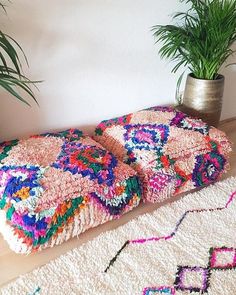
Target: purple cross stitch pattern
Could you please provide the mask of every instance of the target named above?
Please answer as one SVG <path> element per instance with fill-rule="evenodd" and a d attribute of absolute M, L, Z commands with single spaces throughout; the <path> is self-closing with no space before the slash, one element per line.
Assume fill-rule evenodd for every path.
<path fill-rule="evenodd" d="M 174 283 L 176 290 L 188 291 L 193 292 L 206 292 L 208 288 L 209 284 L 208 282 L 209 276 L 209 270 L 206 268 L 199 267 L 179 266 L 177 271 L 175 283 Z M 193 277 L 191 284 L 189 284 L 188 279 L 189 275 Z M 195 277 L 196 276 L 200 276 L 201 280 L 201 282 L 195 282 L 197 281 Z"/>

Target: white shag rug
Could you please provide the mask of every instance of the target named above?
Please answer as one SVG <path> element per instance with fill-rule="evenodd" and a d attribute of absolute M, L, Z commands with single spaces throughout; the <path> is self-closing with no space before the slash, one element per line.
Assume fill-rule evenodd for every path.
<path fill-rule="evenodd" d="M 178 201 L 164 206 L 152 213 L 141 216 L 116 229 L 102 234 L 93 240 L 73 250 L 40 268 L 20 277 L 15 281 L 2 289 L 0 294 L 9 295 L 66 295 L 80 294 L 105 295 L 124 295 L 193 294 L 231 295 L 236 294 L 236 178 L 232 177 L 195 193 L 190 194 Z"/>

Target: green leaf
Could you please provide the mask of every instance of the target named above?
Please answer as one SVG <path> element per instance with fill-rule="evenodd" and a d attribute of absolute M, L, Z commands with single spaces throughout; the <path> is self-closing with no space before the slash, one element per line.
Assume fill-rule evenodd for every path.
<path fill-rule="evenodd" d="M 15 97 L 29 106 L 31 105 L 13 88 L 9 82 L 10 81 L 5 80 L 1 80 L 1 77 L 0 80 L 0 86 L 2 87 L 11 94 Z"/>
<path fill-rule="evenodd" d="M 179 77 L 177 81 L 176 89 L 175 98 L 178 103 L 178 105 L 181 105 L 182 103 L 182 98 L 180 94 L 180 91 L 179 90 L 182 82 L 183 76 L 185 72 L 183 72 Z"/>
<path fill-rule="evenodd" d="M 21 92 L 25 94 L 35 101 L 38 104 L 31 86 L 32 85 L 37 89 L 36 83 L 39 83 L 43 81 L 33 81 L 26 77 L 22 72 L 22 67 L 20 55 L 23 56 L 23 60 L 25 61 L 28 67 L 28 61 L 26 56 L 21 46 L 15 39 L 8 35 L 0 31 L 0 86 L 8 92 L 13 96 L 24 103 L 30 106 L 30 103 L 22 96 Z M 5 4 L 0 3 L 0 7 L 6 12 Z"/>
<path fill-rule="evenodd" d="M 219 71 L 221 67 L 229 57 L 235 52 L 231 47 L 236 40 L 236 0 L 183 0 L 180 2 L 188 3 L 190 8 L 185 12 L 179 12 L 174 15 L 173 20 L 178 22 L 173 25 L 154 25 L 151 30 L 155 38 L 155 43 L 161 43 L 162 45 L 159 51 L 161 58 L 168 59 L 175 63 L 172 72 L 176 72 L 182 66 L 187 67 L 193 74 L 196 78 L 207 79 L 216 79 Z"/>
<path fill-rule="evenodd" d="M 6 218 L 7 220 L 11 220 L 12 216 L 15 211 L 14 207 L 13 206 L 9 208 L 6 213 Z"/>

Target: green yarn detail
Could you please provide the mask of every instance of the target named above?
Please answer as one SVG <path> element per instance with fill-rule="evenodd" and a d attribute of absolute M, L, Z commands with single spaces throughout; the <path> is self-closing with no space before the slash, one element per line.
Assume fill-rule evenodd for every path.
<path fill-rule="evenodd" d="M 74 134 L 76 134 L 76 137 L 72 138 L 74 137 L 70 137 L 70 141 L 76 141 L 82 138 L 83 136 L 83 132 L 77 129 L 78 130 L 75 130 Z M 63 137 L 68 138 L 68 134 L 69 135 L 71 134 L 67 131 L 69 130 L 64 131 L 60 132 L 60 136 Z"/>
<path fill-rule="evenodd" d="M 33 243 L 34 246 L 41 244 L 40 245 L 45 243 L 55 234 L 59 227 L 61 227 L 68 219 L 70 217 L 74 215 L 74 212 L 83 201 L 83 197 L 79 197 L 75 199 L 71 199 L 71 206 L 63 216 L 58 216 L 57 223 L 50 228 L 45 237 L 40 237 L 37 241 L 36 239 Z"/>
<path fill-rule="evenodd" d="M 80 197 L 73 199 L 71 199 L 71 206 L 66 212 L 63 216 L 58 216 L 56 224 L 52 224 L 51 226 L 44 237 L 40 237 L 37 239 L 34 238 L 33 232 L 28 231 L 24 229 L 20 226 L 16 224 L 16 227 L 24 232 L 25 236 L 31 238 L 33 241 L 33 246 L 36 247 L 39 245 L 42 245 L 49 241 L 52 236 L 55 235 L 59 227 L 63 226 L 70 217 L 73 216 L 75 211 L 83 201 L 83 197 L 81 195 Z M 139 181 L 139 179 L 137 176 L 133 176 L 126 180 L 126 184 L 125 191 L 127 195 L 131 198 L 134 194 L 138 194 L 137 195 L 140 200 L 141 196 L 141 189 Z"/>
<path fill-rule="evenodd" d="M 2 198 L 0 200 L 0 209 L 3 209 L 5 207 L 6 203 L 6 194 L 4 193 Z"/>
<path fill-rule="evenodd" d="M 221 167 L 219 168 L 223 169 L 225 161 L 225 159 L 221 156 L 223 155 L 219 154 L 214 153 L 216 154 L 211 154 L 212 156 L 212 158 L 216 158 L 219 163 L 220 163 Z"/>
<path fill-rule="evenodd" d="M 71 199 L 71 206 L 66 212 L 63 216 L 58 216 L 56 225 L 54 223 L 47 232 L 45 237 L 39 237 L 38 239 L 34 239 L 33 233 L 23 229 L 21 226 L 15 226 L 19 229 L 23 231 L 26 236 L 32 239 L 33 239 L 33 246 L 35 247 L 39 245 L 41 245 L 45 243 L 57 232 L 58 228 L 62 226 L 68 219 L 70 217 L 74 215 L 74 212 L 83 201 L 83 197 L 81 195 L 80 197 L 73 199 Z"/>
<path fill-rule="evenodd" d="M 95 135 L 101 136 L 103 134 L 103 130 L 100 128 L 96 128 L 95 131 Z"/>
<path fill-rule="evenodd" d="M 6 213 L 6 218 L 9 220 L 11 220 L 12 216 L 15 211 L 15 209 L 13 206 L 9 208 Z"/>
<path fill-rule="evenodd" d="M 95 174 L 99 173 L 99 171 L 101 171 L 103 167 L 103 165 L 99 163 L 93 163 L 89 165 L 91 169 L 92 169 Z"/>
<path fill-rule="evenodd" d="M 64 138 L 70 141 L 70 142 L 80 140 L 82 138 L 84 138 L 83 132 L 81 130 L 75 129 L 73 130 L 69 129 L 67 130 L 54 133 L 53 132 L 49 133 L 45 133 L 40 135 L 42 136 L 46 136 L 46 137 L 50 136 L 55 137 Z"/>
<path fill-rule="evenodd" d="M 92 169 L 94 173 L 98 173 L 99 171 L 103 169 L 103 164 L 99 163 L 100 162 L 92 163 L 91 163 L 90 159 L 89 159 L 84 156 L 80 154 L 78 154 L 77 159 L 81 161 Z M 95 160 L 99 159 L 100 154 L 99 153 L 99 152 L 95 150 L 92 155 L 92 156 Z"/>
<path fill-rule="evenodd" d="M 28 294 L 31 295 L 38 295 L 41 293 L 39 293 L 41 290 L 40 286 L 39 288 L 38 286 L 32 294 Z"/>
<path fill-rule="evenodd" d="M 170 164 L 170 165 L 174 165 L 176 161 L 168 156 L 168 157 Z"/>
<path fill-rule="evenodd" d="M 139 180 L 140 179 L 136 176 L 134 176 L 130 177 L 130 178 L 126 180 L 126 184 L 125 191 L 128 196 L 133 196 L 134 193 L 136 193 L 139 199 L 141 198 L 141 194 L 142 194 L 141 190 L 141 186 Z"/>
<path fill-rule="evenodd" d="M 177 188 L 181 187 L 182 184 L 187 181 L 187 179 L 179 174 L 175 171 L 176 173 L 176 177 L 175 175 L 176 180 L 180 180 L 180 182 L 178 186 L 177 184 Z"/>
<path fill-rule="evenodd" d="M 26 237 L 32 239 L 33 247 L 38 247 L 36 246 L 42 245 L 46 243 L 55 235 L 59 228 L 63 226 L 71 216 L 74 216 L 74 213 L 76 209 L 78 209 L 79 205 L 83 202 L 84 199 L 81 195 L 80 197 L 73 199 L 70 200 L 71 204 L 71 208 L 67 209 L 66 213 L 62 216 L 59 215 L 55 224 L 52 223 L 47 231 L 45 236 L 37 238 L 35 238 L 34 233 L 33 231 L 29 231 L 24 229 L 22 226 L 13 224 L 13 226 L 22 231 Z M 140 200 L 142 192 L 139 180 L 140 179 L 136 176 L 132 176 L 125 181 L 125 191 L 127 195 L 131 200 L 135 193 Z M 13 206 L 7 210 L 7 219 L 10 221 L 15 210 Z M 68 202 L 67 200 L 66 205 Z"/>
<path fill-rule="evenodd" d="M 164 167 L 159 157 L 158 159 L 157 157 L 156 162 L 155 168 L 158 170 L 164 168 Z"/>
<path fill-rule="evenodd" d="M 80 137 L 83 137 L 83 132 L 77 129 L 76 129 L 73 134 L 77 136 L 75 137 L 71 137 L 70 134 L 70 130 L 63 131 L 59 133 L 61 137 L 68 138 L 69 136 L 70 141 L 76 141 L 82 138 Z"/>
<path fill-rule="evenodd" d="M 8 144 L 3 148 L 3 152 L 1 153 L 0 154 L 0 162 L 5 158 L 7 157 L 9 152 L 13 147 L 17 145 L 18 141 L 17 139 L 15 140 L 13 140 L 8 143 L 10 144 Z"/>
<path fill-rule="evenodd" d="M 16 226 L 17 228 L 23 231 L 25 232 L 24 233 L 25 235 L 30 238 L 33 239 L 34 237 L 33 233 L 28 231 L 24 231 L 24 229 L 23 230 L 22 226 L 18 226 L 20 225 Z"/>
<path fill-rule="evenodd" d="M 212 150 L 217 151 L 218 146 L 216 142 L 212 141 L 210 141 L 211 146 Z"/>
<path fill-rule="evenodd" d="M 161 156 L 162 156 L 164 155 L 160 152 L 157 152 L 156 154 L 157 156 L 156 161 L 156 165 L 155 167 L 157 170 L 165 168 L 164 167 L 164 166 L 161 160 Z M 167 155 L 166 157 L 167 157 L 170 164 L 170 165 L 174 165 L 176 161 L 173 159 L 169 157 L 171 156 Z"/>

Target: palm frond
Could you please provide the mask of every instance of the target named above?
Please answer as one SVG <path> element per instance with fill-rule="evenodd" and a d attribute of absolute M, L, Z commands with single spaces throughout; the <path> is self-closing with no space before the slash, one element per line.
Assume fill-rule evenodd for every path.
<path fill-rule="evenodd" d="M 1 2 L 0 4 L 0 8 L 6 13 L 7 13 L 6 9 L 6 5 Z"/>
<path fill-rule="evenodd" d="M 224 64 L 228 57 L 235 52 L 230 48 L 236 40 L 236 0 L 181 0 L 191 5 L 187 12 L 177 12 L 172 19 L 180 21 L 174 25 L 157 25 L 152 28 L 153 33 L 157 43 L 163 43 L 159 51 L 161 58 L 169 59 L 177 64 L 171 69 L 174 73 L 182 66 L 187 67 L 193 74 L 196 78 L 207 79 L 213 79 L 217 78 L 220 67 Z"/>
<path fill-rule="evenodd" d="M 42 82 L 40 81 L 33 81 L 24 76 L 22 71 L 22 67 L 20 55 L 28 66 L 28 61 L 26 56 L 22 48 L 16 40 L 10 36 L 0 31 L 0 86 L 16 98 L 30 106 L 29 102 L 21 95 L 21 91 L 29 96 L 38 104 L 31 86 L 32 85 L 36 87 L 36 83 Z M 1 2 L 0 6 L 6 13 L 6 5 Z"/>

